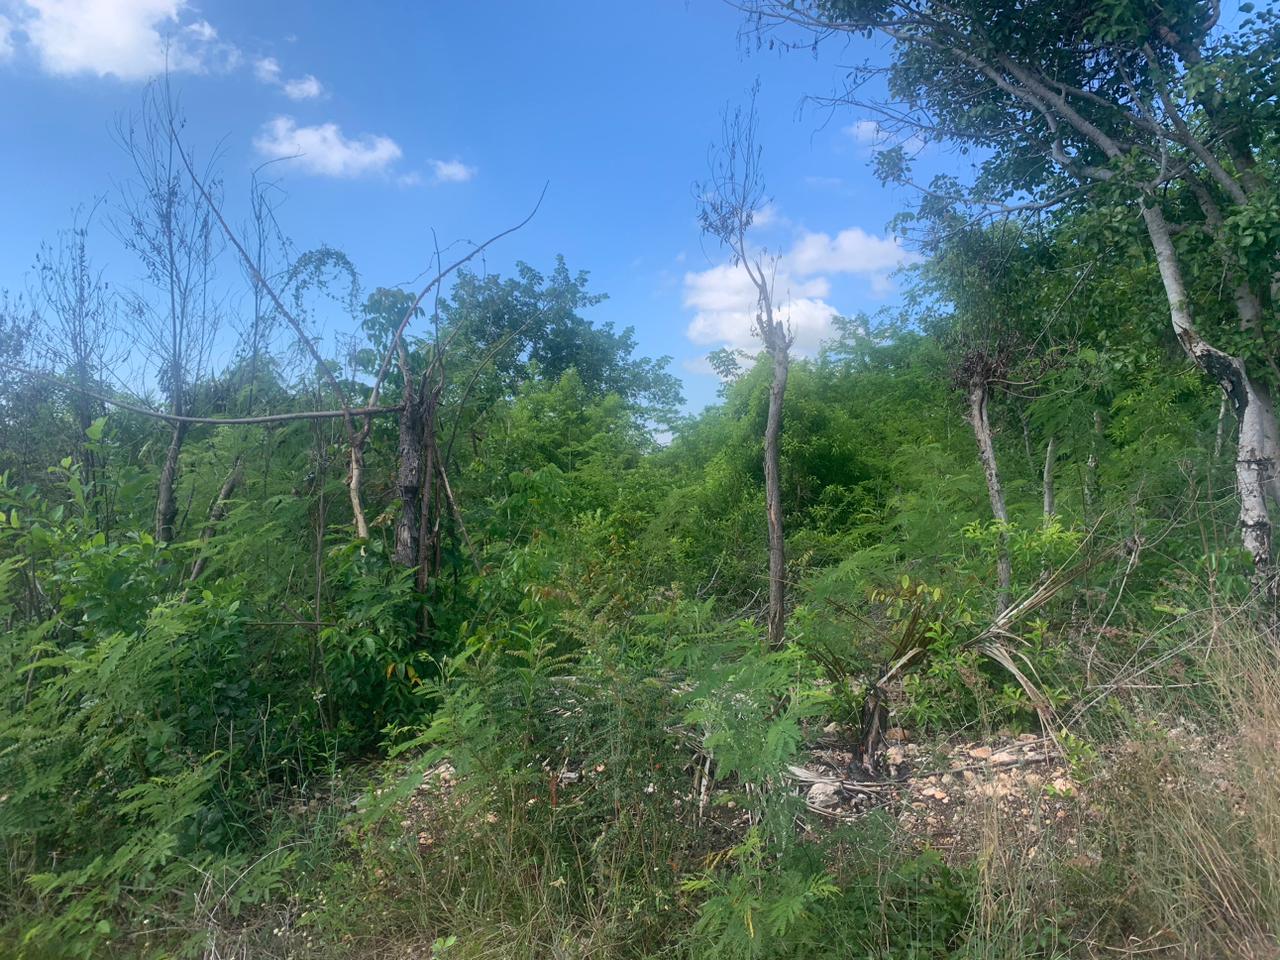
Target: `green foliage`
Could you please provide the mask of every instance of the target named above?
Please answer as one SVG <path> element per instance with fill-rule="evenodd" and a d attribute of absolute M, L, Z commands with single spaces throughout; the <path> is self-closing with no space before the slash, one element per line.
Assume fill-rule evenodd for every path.
<path fill-rule="evenodd" d="M 410 384 L 434 404 L 425 449 L 401 451 L 397 416 L 368 421 L 362 492 L 371 535 L 351 535 L 350 436 L 340 418 L 190 426 L 179 461 L 177 536 L 159 545 L 150 532 L 169 425 L 132 413 L 68 403 L 26 377 L 0 383 L 0 662 L 0 838 L 10 871 L 0 885 L 0 950 L 21 956 L 349 956 L 365 943 L 443 956 L 1057 958 L 1090 919 L 1125 938 L 1149 915 L 1206 943 L 1240 945 L 1200 891 L 1206 875 L 1167 853 L 1141 824 L 1174 753 L 1145 745 L 1141 783 L 1108 781 L 1112 736 L 1167 710 L 1209 721 L 1225 711 L 1205 690 L 1217 681 L 1183 625 L 1200 607 L 1246 617 L 1255 586 L 1234 526 L 1232 417 L 1155 318 L 1166 307 L 1129 200 L 1150 163 L 1133 153 L 1109 162 L 1115 176 L 1081 207 L 980 228 L 964 219 L 963 184 L 947 175 L 906 225 L 928 229 L 934 258 L 914 268 L 899 312 L 837 319 L 818 356 L 792 358 L 781 449 L 791 611 L 785 643 L 767 646 L 759 620 L 765 583 L 762 439 L 771 371 L 761 357 L 716 350 L 720 402 L 685 417 L 667 361 L 636 357 L 634 333 L 587 319 L 603 298 L 559 259 L 547 275 L 521 264 L 510 277 L 464 273 L 435 300 L 383 287 L 360 302 L 354 266 L 333 248 L 304 254 L 281 275 L 290 305 L 302 315 L 325 295 L 359 324 L 346 359 L 321 363 L 361 403 L 390 355 L 377 402 L 403 406 Z M 921 740 L 1038 729 L 1050 719 L 1075 785 L 1044 790 L 1057 801 L 1105 785 L 1116 830 L 1091 836 L 1116 862 L 1099 868 L 1063 865 L 1051 848 L 1009 872 L 991 835 L 943 855 L 901 829 L 891 807 L 837 828 L 808 809 L 787 768 L 820 759 L 862 776 L 844 748 L 869 712 Z M 1277 233 L 1270 142 L 1258 158 L 1262 186 L 1208 231 L 1186 185 L 1170 184 L 1158 201 L 1190 227 L 1176 235 L 1196 312 L 1221 343 L 1260 369 L 1274 360 L 1275 310 L 1242 330 L 1223 291 L 1236 273 L 1268 287 Z M 889 71 L 890 90 L 937 106 L 944 121 L 989 150 L 975 187 L 1036 198 L 1063 185 L 1029 160 L 1030 143 L 988 142 L 1010 107 L 964 75 L 944 90 L 936 52 L 914 50 Z M 1132 48 L 1153 21 L 1201 35 L 1194 4 L 1020 7 L 1018 30 L 993 7 L 988 42 L 1035 57 L 1054 36 L 1064 78 L 1087 82 L 1079 47 Z M 192 391 L 191 408 L 216 413 L 307 411 L 332 404 L 323 369 L 269 356 L 274 317 L 261 313 L 231 362 Z M 1275 111 L 1251 95 L 1272 81 L 1276 20 L 1268 11 L 1244 32 L 1263 46 L 1224 39 L 1207 65 L 1187 65 L 1180 89 L 1256 135 Z M 1269 808 L 1238 830 L 1219 808 L 1207 820 L 1255 918 L 1276 884 L 1264 848 Z M 975 378 L 983 384 L 1008 519 L 995 520 L 965 401 Z M 30 352 L 25 306 L 6 298 L 0 313 L 0 361 Z M 885 3 L 820 3 L 824 17 L 863 30 Z M 396 561 L 408 514 L 427 547 L 423 570 Z M 913 161 L 901 147 L 876 159 L 885 179 L 907 179 Z M 1214 807 L 1197 780 L 1179 797 L 1188 823 Z M 1015 615 L 1003 618 L 996 570 L 1008 558 Z M 407 483 L 400 470 L 415 457 L 444 470 Z M 1042 910 L 992 904 L 997 891 L 1017 893 Z M 1130 888 L 1142 894 L 1134 910 L 1114 906 Z M 1204 924 L 1179 914 L 1181 903 L 1198 903 Z M 1162 870 L 1178 889 L 1146 881 Z"/>
<path fill-rule="evenodd" d="M 434 651 L 420 639 L 422 601 L 415 591 L 413 570 L 392 566 L 380 541 L 365 545 L 350 542 L 330 549 L 330 587 L 336 595 L 333 624 L 319 629 L 315 646 L 324 664 L 310 664 L 313 695 L 341 730 L 341 734 L 354 750 L 377 745 L 384 728 L 410 722 L 420 713 L 415 690 L 431 672 Z"/>
<path fill-rule="evenodd" d="M 838 888 L 812 856 L 791 856 L 782 862 L 767 853 L 768 846 L 758 828 L 752 828 L 742 842 L 717 859 L 727 865 L 719 871 L 685 880 L 680 887 L 684 892 L 706 896 L 692 933 L 707 944 L 706 957 L 746 958 L 794 955 L 798 945 L 811 940 L 816 930 L 814 907 L 838 894 Z"/>
<path fill-rule="evenodd" d="M 0 810 L 0 838 L 16 871 L 5 893 L 18 907 L 4 934 L 20 940 L 22 952 L 97 956 L 116 935 L 122 914 L 195 917 L 203 910 L 226 916 L 271 896 L 294 857 L 287 852 L 262 856 L 263 813 L 252 814 L 267 790 L 283 789 L 300 771 L 298 725 L 312 711 L 294 683 L 288 655 L 262 663 L 263 648 L 234 582 L 196 590 L 174 588 L 174 575 L 183 568 L 179 556 L 142 533 L 114 541 L 92 530 L 85 486 L 69 466 L 61 475 L 70 506 L 47 507 L 31 488 L 0 488 L 9 522 L 0 539 L 12 554 L 3 564 L 12 629 L 4 636 L 5 712 L 0 720 L 0 780 L 8 786 Z M 206 900 L 212 879 L 227 885 L 213 903 Z M 16 929 L 11 925 L 38 908 L 35 919 Z"/>

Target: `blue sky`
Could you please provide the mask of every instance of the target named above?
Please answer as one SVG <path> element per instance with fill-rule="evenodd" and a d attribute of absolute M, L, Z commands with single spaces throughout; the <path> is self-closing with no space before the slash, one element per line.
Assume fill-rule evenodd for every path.
<path fill-rule="evenodd" d="M 593 311 L 593 319 L 634 326 L 645 354 L 670 354 L 693 409 L 713 399 L 716 384 L 703 359 L 717 345 L 752 346 L 747 328 L 751 299 L 743 278 L 697 230 L 692 184 L 703 175 L 725 102 L 741 102 L 756 79 L 764 166 L 772 202 L 761 214 L 755 240 L 782 255 L 779 290 L 798 332 L 798 348 L 812 351 L 834 311 L 874 310 L 895 295 L 891 272 L 906 254 L 885 232 L 887 220 L 909 200 L 878 186 L 866 165 L 878 131 L 868 117 L 803 107 L 804 96 L 831 92 L 848 66 L 875 49 L 832 47 L 815 56 L 752 50 L 739 39 L 740 16 L 719 0 L 649 0 L 645 3 L 495 2 L 255 3 L 183 0 L 0 0 L 0 267 L 0 286 L 26 290 L 37 246 L 70 223 L 77 204 L 114 203 L 128 163 L 110 136 L 114 119 L 140 104 L 143 84 L 163 66 L 166 49 L 197 152 L 219 145 L 230 213 L 242 209 L 251 171 L 268 157 L 288 157 L 273 167 L 288 195 L 278 218 L 299 249 L 330 243 L 350 254 L 366 287 L 404 283 L 428 267 L 432 228 L 443 241 L 483 238 L 524 217 L 547 181 L 551 186 L 535 221 L 488 252 L 484 268 L 504 273 L 519 259 L 548 270 L 558 252 L 611 298 Z M 116 283 L 132 283 L 137 270 L 103 227 L 94 231 L 94 256 Z M 228 284 L 239 275 L 227 261 Z"/>

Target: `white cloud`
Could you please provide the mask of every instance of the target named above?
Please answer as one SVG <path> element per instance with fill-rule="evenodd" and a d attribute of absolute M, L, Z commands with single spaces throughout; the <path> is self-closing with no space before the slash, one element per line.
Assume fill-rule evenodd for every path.
<path fill-rule="evenodd" d="M 429 182 L 435 185 L 465 183 L 474 179 L 478 172 L 477 168 L 468 165 L 458 160 L 444 161 L 433 159 L 430 163 L 431 170 Z M 416 187 L 426 182 L 423 175 L 417 171 L 409 171 L 398 176 L 395 181 L 400 187 Z"/>
<path fill-rule="evenodd" d="M 719 311 L 712 313 L 699 313 L 687 330 L 688 339 L 702 346 L 727 346 L 754 354 L 761 349 L 760 341 L 753 335 L 751 325 L 754 315 L 754 309 L 737 311 Z M 793 351 L 805 355 L 815 354 L 822 340 L 829 338 L 833 318 L 839 311 L 825 301 L 811 298 L 792 298 L 776 310 L 776 317 L 787 323 L 794 336 Z"/>
<path fill-rule="evenodd" d="M 887 139 L 880 125 L 875 120 L 862 119 L 844 128 L 844 132 L 860 145 L 867 146 L 877 146 L 881 144 Z"/>
<path fill-rule="evenodd" d="M 766 203 L 752 213 L 752 228 L 764 228 L 781 225 L 787 222 L 782 216 L 777 205 L 771 201 Z"/>
<path fill-rule="evenodd" d="M 323 176 L 350 178 L 384 172 L 402 156 L 401 148 L 389 137 L 365 134 L 350 139 L 345 136 L 338 125 L 331 123 L 300 127 L 292 117 L 278 116 L 264 125 L 253 143 L 259 152 L 271 159 L 295 158 L 300 168 L 306 172 Z"/>
<path fill-rule="evenodd" d="M 809 233 L 802 236 L 788 255 L 788 261 L 793 271 L 801 275 L 820 273 L 873 273 L 888 270 L 913 259 L 914 255 L 905 250 L 896 238 L 874 236 L 854 226 L 842 231 L 833 238 L 825 233 Z"/>
<path fill-rule="evenodd" d="M 186 0 L 20 0 L 16 8 L 18 23 L 44 71 L 63 76 L 87 74 L 137 81 L 165 72 L 201 72 L 213 66 L 231 66 L 239 57 L 234 47 L 218 41 L 217 30 L 204 19 L 184 24 L 181 17 L 187 8 Z"/>
<path fill-rule="evenodd" d="M 324 87 L 315 76 L 308 74 L 299 78 L 285 79 L 279 62 L 273 57 L 260 57 L 254 61 L 254 74 L 262 84 L 279 87 L 289 99 L 298 100 L 316 99 L 324 94 Z"/>
<path fill-rule="evenodd" d="M 797 353 L 812 355 L 831 332 L 832 316 L 842 312 L 831 304 L 831 274 L 853 274 L 868 277 L 872 296 L 882 297 L 893 291 L 888 272 L 901 265 L 919 259 L 892 238 L 871 236 L 857 227 L 839 232 L 834 239 L 825 233 L 801 233 L 791 248 L 778 258 L 774 274 L 775 316 L 789 323 L 795 337 L 794 348 Z M 684 279 L 684 304 L 695 313 L 685 333 L 693 343 L 703 346 L 726 346 L 755 353 L 761 346 L 752 329 L 757 303 L 756 290 L 742 265 L 724 263 L 702 271 L 686 272 Z"/>
<path fill-rule="evenodd" d="M 752 331 L 757 301 L 755 288 L 743 267 L 722 263 L 705 271 L 685 273 L 684 303 L 696 312 L 685 333 L 691 341 L 702 346 L 725 345 L 754 353 L 761 347 Z M 830 329 L 831 317 L 839 311 L 824 300 L 830 293 L 830 286 L 825 277 L 801 278 L 783 272 L 784 261 L 775 277 L 775 316 L 789 323 L 795 336 L 795 349 L 801 353 L 813 353 Z"/>
<path fill-rule="evenodd" d="M 185 27 L 184 30 L 190 37 L 202 43 L 212 43 L 218 39 L 218 32 L 207 20 L 198 20 Z"/>
<path fill-rule="evenodd" d="M 896 286 L 890 274 L 886 272 L 873 274 L 870 279 L 870 287 L 871 293 L 874 297 L 883 299 L 891 294 L 896 290 Z"/>
<path fill-rule="evenodd" d="M 455 159 L 449 161 L 433 160 L 432 165 L 436 182 L 441 183 L 463 183 L 468 182 L 474 178 L 478 172 L 476 168 Z"/>
<path fill-rule="evenodd" d="M 272 57 L 262 57 L 254 60 L 254 72 L 257 79 L 264 84 L 274 85 L 280 82 L 281 69 L 277 60 Z"/>
<path fill-rule="evenodd" d="M 283 90 L 287 97 L 294 100 L 316 99 L 324 93 L 324 88 L 318 79 L 312 75 L 308 74 L 300 78 L 296 78 L 285 82 Z"/>
<path fill-rule="evenodd" d="M 916 154 L 926 146 L 926 142 L 918 134 L 889 130 L 873 119 L 863 119 L 843 128 L 843 132 L 848 136 L 861 148 L 869 153 L 897 146 L 903 147 L 908 154 Z"/>
<path fill-rule="evenodd" d="M 6 60 L 13 55 L 14 49 L 13 37 L 12 35 L 14 26 L 11 20 L 2 14 L 0 14 L 0 61 Z"/>

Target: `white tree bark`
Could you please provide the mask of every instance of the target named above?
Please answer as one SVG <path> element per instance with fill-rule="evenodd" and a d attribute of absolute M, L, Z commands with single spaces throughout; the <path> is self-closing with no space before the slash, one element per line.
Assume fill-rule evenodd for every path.
<path fill-rule="evenodd" d="M 764 463 L 768 540 L 769 570 L 769 594 L 768 635 L 771 646 L 780 646 L 785 634 L 786 600 L 786 575 L 785 542 L 782 512 L 782 493 L 780 467 L 780 441 L 782 429 L 783 407 L 789 369 L 789 345 L 781 330 L 776 330 L 776 342 L 770 347 L 773 363 L 773 375 L 770 387 L 768 412 L 764 443 Z"/>
<path fill-rule="evenodd" d="M 996 457 L 988 412 L 989 386 L 985 380 L 977 379 L 970 386 L 968 395 L 970 420 L 975 436 L 994 518 L 1003 523 L 1008 523 L 1007 509 Z M 999 613 L 1008 608 L 1011 597 L 1011 563 L 1006 535 L 1002 534 L 998 554 Z"/>
<path fill-rule="evenodd" d="M 1280 505 L 1280 479 L 1276 472 L 1280 448 L 1280 438 L 1273 401 L 1266 389 L 1249 377 L 1244 360 L 1221 351 L 1206 341 L 1195 327 L 1170 232 L 1161 210 L 1153 200 L 1143 206 L 1143 215 L 1154 250 L 1170 309 L 1174 330 L 1187 353 L 1197 364 L 1218 382 L 1236 414 L 1239 425 L 1236 465 L 1237 488 L 1240 499 L 1240 525 L 1243 545 L 1254 561 L 1257 580 L 1273 593 L 1276 589 L 1273 573 L 1272 527 L 1267 504 L 1268 497 Z"/>
<path fill-rule="evenodd" d="M 362 539 L 368 539 L 370 535 L 367 521 L 362 504 L 361 489 L 364 466 L 364 454 L 363 445 L 353 442 L 350 448 L 350 463 L 347 484 L 357 538 Z"/>
<path fill-rule="evenodd" d="M 1056 438 L 1052 434 L 1047 443 L 1043 472 L 1043 514 L 1046 519 L 1056 515 L 1056 500 L 1054 478 L 1054 471 L 1056 456 Z"/>

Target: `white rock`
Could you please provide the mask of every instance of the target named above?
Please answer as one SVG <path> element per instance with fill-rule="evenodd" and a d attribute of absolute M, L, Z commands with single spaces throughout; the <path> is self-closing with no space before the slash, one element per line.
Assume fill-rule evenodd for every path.
<path fill-rule="evenodd" d="M 838 783 L 818 781 L 809 788 L 807 795 L 807 800 L 811 805 L 824 808 L 834 806 L 838 803 L 841 795 Z"/>

